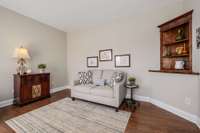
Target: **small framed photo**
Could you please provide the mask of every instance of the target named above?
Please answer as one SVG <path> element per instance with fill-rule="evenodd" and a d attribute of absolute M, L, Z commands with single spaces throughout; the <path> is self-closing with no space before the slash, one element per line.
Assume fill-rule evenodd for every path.
<path fill-rule="evenodd" d="M 196 37 L 197 49 L 200 49 L 200 27 L 196 29 Z"/>
<path fill-rule="evenodd" d="M 99 55 L 100 61 L 112 61 L 113 55 L 112 53 L 112 49 L 104 49 L 106 50 L 101 50 L 99 51 Z"/>
<path fill-rule="evenodd" d="M 122 55 L 115 55 L 115 67 L 130 67 L 131 66 L 130 63 L 131 58 L 130 54 L 126 54 Z"/>
<path fill-rule="evenodd" d="M 87 67 L 98 67 L 98 56 L 93 56 L 91 57 L 87 57 Z"/>

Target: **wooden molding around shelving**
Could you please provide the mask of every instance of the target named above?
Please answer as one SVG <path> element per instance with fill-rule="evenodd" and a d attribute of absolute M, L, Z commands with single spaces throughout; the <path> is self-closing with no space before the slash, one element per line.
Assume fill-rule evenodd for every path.
<path fill-rule="evenodd" d="M 193 13 L 193 10 L 192 10 L 188 12 L 175 18 L 164 23 L 158 26 L 159 28 L 165 25 L 169 24 L 174 21 L 176 21 L 176 20 L 181 18 L 184 17 L 185 17 Z"/>
<path fill-rule="evenodd" d="M 164 45 L 171 45 L 183 43 L 187 41 L 189 41 L 189 39 L 186 39 L 178 41 L 167 43 L 162 44 Z"/>
<path fill-rule="evenodd" d="M 182 74 L 195 75 L 200 75 L 200 73 L 196 72 L 190 72 L 186 70 L 149 70 L 149 72 L 154 72 L 161 73 L 165 73 L 178 74 Z"/>
<path fill-rule="evenodd" d="M 166 73 L 191 74 L 197 74 L 193 72 L 192 71 L 192 16 L 193 10 L 189 12 L 188 12 L 169 21 L 157 27 L 161 28 L 160 29 L 160 70 L 152 70 L 149 72 L 162 72 Z M 178 60 L 182 60 L 185 62 L 184 66 L 184 70 L 178 70 L 174 69 L 175 67 L 176 61 L 180 61 Z M 183 30 L 184 38 L 183 36 L 182 40 L 176 41 L 176 38 L 178 34 L 178 30 L 181 29 Z M 178 54 L 177 52 L 177 48 L 182 47 L 183 44 L 184 46 L 184 51 L 188 51 L 186 52 L 180 52 L 183 54 Z M 170 55 L 167 55 L 167 53 L 170 53 Z"/>
<path fill-rule="evenodd" d="M 190 55 L 188 54 L 182 54 L 178 55 L 174 55 L 166 56 L 162 56 L 162 58 L 171 58 L 184 57 L 188 57 Z"/>

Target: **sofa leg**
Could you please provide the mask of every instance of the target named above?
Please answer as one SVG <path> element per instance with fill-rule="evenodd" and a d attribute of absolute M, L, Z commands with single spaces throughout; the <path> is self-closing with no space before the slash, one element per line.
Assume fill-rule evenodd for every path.
<path fill-rule="evenodd" d="M 76 98 L 72 97 L 72 101 L 75 101 L 75 99 Z"/>
<path fill-rule="evenodd" d="M 118 112 L 119 110 L 119 108 L 116 108 L 115 111 Z"/>

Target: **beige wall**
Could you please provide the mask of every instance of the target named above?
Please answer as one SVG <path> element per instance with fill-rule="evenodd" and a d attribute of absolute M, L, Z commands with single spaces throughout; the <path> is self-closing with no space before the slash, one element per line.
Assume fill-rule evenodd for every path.
<path fill-rule="evenodd" d="M 185 0 L 184 3 L 184 8 L 186 11 L 189 10 L 194 9 L 193 20 L 193 43 L 196 44 L 196 28 L 200 27 L 200 7 L 199 9 L 200 1 L 198 0 L 191 0 L 189 1 Z M 198 66 L 199 72 L 200 70 L 200 50 L 198 50 L 197 51 L 196 46 L 195 44 L 193 50 L 196 54 L 197 55 L 199 56 L 196 56 L 196 61 L 197 61 L 199 65 Z M 199 96 L 199 100 L 198 98 L 199 104 L 198 102 L 199 108 L 199 117 L 200 115 L 200 75 L 199 77 L 199 90 L 198 88 L 199 94 L 198 92 Z M 200 120 L 198 121 L 200 122 Z M 200 123 L 198 124 L 200 125 Z"/>
<path fill-rule="evenodd" d="M 51 72 L 51 76 L 52 82 L 51 81 L 52 88 L 56 87 L 60 87 L 66 85 L 66 70 L 67 66 L 66 61 L 66 33 L 55 29 L 46 25 L 42 24 L 31 19 L 18 14 L 2 7 L 0 7 L 0 59 L 1 63 L 0 66 L 0 101 L 9 99 L 13 97 L 13 74 L 15 73 L 16 65 L 16 60 L 11 58 L 14 50 L 14 49 L 20 46 L 19 42 L 23 41 L 25 42 L 24 46 L 29 50 L 31 56 L 30 65 L 34 72 L 37 72 L 37 65 L 40 63 L 46 63 L 48 67 L 48 71 Z"/>
<path fill-rule="evenodd" d="M 130 53 L 132 57 L 131 63 L 131 68 L 124 69 L 122 70 L 128 71 L 130 75 L 134 75 L 137 79 L 137 81 L 141 88 L 137 92 L 138 96 L 139 95 L 151 97 L 158 100 L 190 113 L 197 115 L 198 112 L 199 96 L 198 76 L 156 73 L 149 73 L 148 70 L 151 69 L 159 69 L 159 54 L 160 56 L 159 49 L 159 30 L 156 26 L 180 14 L 184 13 L 183 5 L 180 2 L 169 7 L 163 7 L 162 9 L 146 13 L 147 14 L 138 14 L 138 16 L 133 18 L 128 18 L 120 20 L 116 20 L 115 22 L 101 26 L 95 27 L 87 30 L 68 33 L 67 46 L 68 76 L 69 84 L 71 84 L 76 77 L 76 72 L 87 69 L 86 64 L 86 57 L 98 55 L 98 51 L 102 49 L 112 48 L 115 55 L 116 54 L 123 54 Z M 114 69 L 114 62 L 100 62 L 99 69 Z M 198 58 L 197 52 L 194 52 L 194 70 L 198 71 Z M 187 98 L 191 99 L 191 105 L 186 105 L 185 100 Z"/>

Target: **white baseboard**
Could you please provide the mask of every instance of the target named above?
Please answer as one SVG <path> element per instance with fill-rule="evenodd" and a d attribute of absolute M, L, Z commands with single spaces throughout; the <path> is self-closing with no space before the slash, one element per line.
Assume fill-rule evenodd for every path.
<path fill-rule="evenodd" d="M 181 110 L 170 105 L 155 99 L 149 97 L 134 95 L 134 98 L 139 101 L 149 102 L 152 103 L 152 104 L 157 106 L 172 113 L 181 117 L 189 121 L 195 123 L 200 129 L 200 118 L 197 116 L 187 112 Z"/>
<path fill-rule="evenodd" d="M 65 86 L 61 87 L 53 88 L 50 90 L 51 95 L 53 93 L 57 93 L 56 92 L 64 90 L 69 88 L 69 86 Z"/>
<path fill-rule="evenodd" d="M 4 100 L 5 101 L 0 101 L 0 108 L 2 108 L 13 104 L 13 97 L 12 99 Z M 69 88 L 69 86 L 62 86 L 64 87 L 52 88 L 50 91 L 51 94 L 65 89 Z"/>
<path fill-rule="evenodd" d="M 8 106 L 13 104 L 13 99 L 8 99 L 10 100 L 5 100 L 0 102 L 0 108 Z"/>
<path fill-rule="evenodd" d="M 197 124 L 198 123 L 197 125 L 200 129 L 200 118 L 199 116 L 198 120 Z"/>
<path fill-rule="evenodd" d="M 139 101 L 148 102 L 150 102 L 150 98 L 145 96 L 133 95 L 133 98 Z M 128 94 L 127 92 L 126 98 L 130 98 L 131 97 L 129 92 Z"/>

